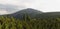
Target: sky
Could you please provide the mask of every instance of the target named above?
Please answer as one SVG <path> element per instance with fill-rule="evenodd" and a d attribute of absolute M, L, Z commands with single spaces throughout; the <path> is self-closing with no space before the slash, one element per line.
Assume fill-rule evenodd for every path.
<path fill-rule="evenodd" d="M 0 4 L 4 5 L 4 7 L 6 7 L 7 8 L 7 10 L 3 9 L 3 11 L 0 9 L 0 14 L 2 12 L 3 13 L 3 12 L 6 12 L 6 13 L 9 12 L 10 13 L 10 11 L 12 11 L 13 12 L 13 10 L 16 11 L 13 9 L 12 8 L 16 8 L 17 10 L 21 10 L 25 8 L 32 8 L 38 10 L 38 11 L 42 11 L 42 12 L 55 12 L 55 11 L 58 12 L 59 11 L 60 12 L 60 0 L 0 0 Z M 8 7 L 11 8 L 11 10 L 10 9 L 8 9 Z M 10 6 L 12 6 L 10 7 Z M 11 7 L 13 7 L 11 8 Z M 8 5 L 8 6 L 7 6 Z M 1 7 L 1 6 L 0 6 Z M 17 6 L 17 7 L 16 6 Z M 7 11 L 8 10 L 8 11 Z"/>

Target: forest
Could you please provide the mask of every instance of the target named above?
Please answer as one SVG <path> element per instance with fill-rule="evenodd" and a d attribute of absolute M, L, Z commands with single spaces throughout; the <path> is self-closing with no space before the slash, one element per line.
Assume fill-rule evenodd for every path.
<path fill-rule="evenodd" d="M 50 19 L 52 18 L 44 19 L 39 19 L 41 18 L 35 19 L 36 18 L 32 19 L 31 17 L 28 16 L 25 16 L 23 20 L 14 18 L 14 17 L 5 16 L 4 18 L 4 16 L 0 16 L 0 29 L 60 29 L 60 18 L 54 18 Z"/>

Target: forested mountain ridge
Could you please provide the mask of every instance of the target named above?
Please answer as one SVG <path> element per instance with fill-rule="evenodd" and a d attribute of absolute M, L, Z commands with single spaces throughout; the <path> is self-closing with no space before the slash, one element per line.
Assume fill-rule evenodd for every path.
<path fill-rule="evenodd" d="M 12 14 L 2 15 L 3 16 L 8 16 L 17 18 L 22 19 L 24 19 L 22 18 L 26 16 L 24 15 L 29 15 L 29 17 L 34 18 L 49 18 L 47 17 L 53 18 L 60 17 L 60 12 L 49 12 L 45 13 L 41 11 L 37 11 L 37 10 L 30 8 L 26 8 L 28 9 L 24 9 L 19 11 Z"/>

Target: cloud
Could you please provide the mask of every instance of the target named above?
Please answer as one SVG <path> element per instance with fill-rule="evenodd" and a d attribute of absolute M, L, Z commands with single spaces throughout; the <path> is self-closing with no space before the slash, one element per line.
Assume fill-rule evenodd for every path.
<path fill-rule="evenodd" d="M 0 14 L 4 14 L 8 13 L 9 15 L 9 13 L 13 13 L 17 11 L 21 10 L 26 7 L 24 6 L 17 6 L 8 4 L 4 5 L 5 4 L 0 4 Z M 6 13 L 4 13 L 4 12 L 5 12 Z"/>
<path fill-rule="evenodd" d="M 43 11 L 45 12 L 49 12 L 60 11 L 60 0 L 40 0 L 40 4 L 39 8 Z"/>
<path fill-rule="evenodd" d="M 20 6 L 22 5 L 27 7 L 31 7 L 31 5 L 35 4 L 36 6 L 35 2 L 36 4 L 36 0 L 0 0 L 0 4 L 9 4 L 13 5 Z"/>
<path fill-rule="evenodd" d="M 5 4 L 3 5 L 11 4 L 9 5 L 19 6 L 19 9 L 21 9 L 21 7 L 24 8 L 32 8 L 36 9 L 40 11 L 47 12 L 56 11 L 60 11 L 60 0 L 0 0 L 0 4 Z"/>

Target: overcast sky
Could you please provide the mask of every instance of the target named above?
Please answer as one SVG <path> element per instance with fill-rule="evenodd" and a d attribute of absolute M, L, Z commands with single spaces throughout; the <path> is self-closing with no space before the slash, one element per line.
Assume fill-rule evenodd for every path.
<path fill-rule="evenodd" d="M 7 5 L 11 4 L 9 5 L 19 6 L 20 11 L 21 9 L 22 8 L 31 8 L 36 9 L 40 11 L 47 12 L 60 11 L 60 0 L 0 0 L 0 4 Z M 6 11 L 5 10 L 5 12 L 6 12 Z"/>

